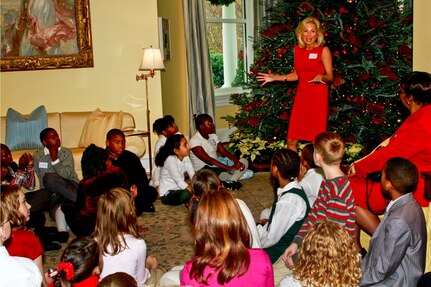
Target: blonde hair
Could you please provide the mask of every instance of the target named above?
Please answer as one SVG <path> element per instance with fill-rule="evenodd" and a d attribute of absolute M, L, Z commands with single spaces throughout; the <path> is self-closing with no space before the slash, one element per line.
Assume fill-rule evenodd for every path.
<path fill-rule="evenodd" d="M 297 263 L 293 270 L 293 278 L 304 282 L 305 286 L 309 287 L 326 286 L 330 287 L 345 286 L 357 286 L 361 277 L 360 258 L 356 245 L 341 225 L 332 221 L 319 221 L 313 225 L 304 238 Z"/>
<path fill-rule="evenodd" d="M 134 202 L 130 192 L 128 190 L 121 188 L 113 188 L 101 196 L 98 203 L 96 225 L 93 237 L 97 239 L 103 254 L 116 255 L 127 247 L 124 236 L 126 233 L 136 238 L 141 238 L 138 232 L 137 224 L 137 220 Z M 111 248 L 111 252 L 107 251 L 109 246 Z"/>
<path fill-rule="evenodd" d="M 343 158 L 345 150 L 345 143 L 343 137 L 339 134 L 335 132 L 324 132 L 317 135 L 315 140 L 314 145 L 315 152 L 321 154 L 323 162 L 329 165 L 333 165 L 340 164 Z"/>
<path fill-rule="evenodd" d="M 20 188 L 14 185 L 1 185 L 1 204 L 3 209 L 9 214 L 10 222 L 12 228 L 24 227 L 26 223 L 26 219 L 24 215 L 19 211 L 20 205 L 19 198 L 19 194 Z"/>
<path fill-rule="evenodd" d="M 324 31 L 320 21 L 313 17 L 308 17 L 301 21 L 295 30 L 295 34 L 298 41 L 298 45 L 300 48 L 304 48 L 305 44 L 302 38 L 302 34 L 306 28 L 306 26 L 310 23 L 314 24 L 316 27 L 316 31 L 318 36 L 317 41 L 318 46 L 324 45 L 325 44 L 324 35 Z"/>

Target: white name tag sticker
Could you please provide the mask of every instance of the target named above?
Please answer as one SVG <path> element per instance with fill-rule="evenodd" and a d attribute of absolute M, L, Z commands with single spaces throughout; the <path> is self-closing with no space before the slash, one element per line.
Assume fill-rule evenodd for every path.
<path fill-rule="evenodd" d="M 39 162 L 39 168 L 47 169 L 48 167 L 48 163 L 46 162 Z"/>
<path fill-rule="evenodd" d="M 317 59 L 317 56 L 319 56 L 315 53 L 310 53 L 309 55 L 309 59 Z"/>

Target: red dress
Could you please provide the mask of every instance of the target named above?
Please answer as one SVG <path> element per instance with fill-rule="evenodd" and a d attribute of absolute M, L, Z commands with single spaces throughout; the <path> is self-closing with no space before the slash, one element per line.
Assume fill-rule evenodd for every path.
<path fill-rule="evenodd" d="M 325 74 L 325 69 L 322 60 L 322 54 L 324 47 L 320 46 L 309 50 L 295 46 L 294 51 L 294 67 L 298 77 L 298 84 L 291 115 L 288 133 L 288 139 L 306 140 L 313 142 L 316 136 L 320 133 L 326 131 L 328 114 L 328 89 L 326 85 L 319 83 L 307 83 L 317 75 L 321 75 Z"/>

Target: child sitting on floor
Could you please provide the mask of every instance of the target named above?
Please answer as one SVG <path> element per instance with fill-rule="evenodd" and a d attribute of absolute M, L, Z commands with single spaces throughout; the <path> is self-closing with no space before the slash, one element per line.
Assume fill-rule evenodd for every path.
<path fill-rule="evenodd" d="M 43 258 L 44 250 L 40 240 L 34 233 L 25 227 L 26 222 L 30 219 L 30 206 L 26 201 L 23 191 L 16 186 L 1 186 L 1 201 L 2 208 L 6 208 L 12 229 L 11 236 L 8 241 L 5 242 L 5 246 L 11 256 L 25 257 L 34 261 L 41 273 L 43 286 L 47 286 L 47 282 L 45 280 L 43 262 Z"/>
<path fill-rule="evenodd" d="M 294 266 L 293 256 L 301 245 L 304 236 L 317 220 L 331 220 L 341 224 L 353 239 L 355 235 L 355 220 L 356 216 L 354 200 L 350 183 L 347 177 L 340 168 L 340 164 L 344 154 L 345 148 L 345 142 L 340 134 L 333 132 L 323 132 L 316 137 L 314 144 L 314 162 L 323 169 L 326 178 L 321 185 L 318 196 L 304 223 L 290 245 L 285 251 L 283 255 L 283 259 L 290 268 Z"/>
<path fill-rule="evenodd" d="M 151 255 L 147 256 L 147 247 L 143 238 L 139 235 L 138 230 L 136 214 L 133 200 L 129 191 L 121 188 L 114 188 L 101 196 L 97 212 L 96 228 L 93 236 L 99 243 L 102 251 L 104 268 L 101 274 L 102 279 L 111 274 L 118 272 L 124 272 L 134 277 L 140 287 L 146 286 L 146 283 L 150 276 L 150 272 L 156 272 L 158 265 L 158 261 L 156 257 Z M 155 275 L 150 277 L 159 277 Z"/>
<path fill-rule="evenodd" d="M 94 287 L 98 286 L 100 272 L 103 266 L 100 256 L 100 249 L 98 243 L 93 239 L 89 237 L 77 237 L 71 241 L 71 243 L 67 246 L 62 255 L 61 260 L 56 271 L 51 276 L 55 278 L 49 287 L 76 286 Z"/>
<path fill-rule="evenodd" d="M 195 117 L 195 124 L 197 131 L 195 135 L 190 139 L 191 152 L 190 158 L 193 164 L 193 168 L 197 171 L 203 168 L 211 169 L 218 175 L 223 182 L 225 188 L 236 190 L 240 189 L 242 185 L 239 181 L 247 171 L 247 177 L 253 177 L 253 172 L 247 170 L 248 166 L 248 161 L 244 159 L 239 160 L 226 149 L 217 137 L 214 123 L 212 117 L 207 114 L 200 114 Z M 217 152 L 222 156 L 222 158 L 218 158 Z"/>
<path fill-rule="evenodd" d="M 310 208 L 306 194 L 299 184 L 297 178 L 299 171 L 299 157 L 297 153 L 288 149 L 280 149 L 275 152 L 271 161 L 270 171 L 272 180 L 276 193 L 272 207 L 268 213 L 265 209 L 261 215 L 261 220 L 257 228 L 262 246 L 269 255 L 272 262 L 275 263 L 292 241 L 305 219 Z"/>
<path fill-rule="evenodd" d="M 1 180 L 2 184 L 6 184 L 4 183 L 15 185 L 19 187 L 23 187 L 29 190 L 33 190 L 35 186 L 35 177 L 33 160 L 33 156 L 28 153 L 24 153 L 19 159 L 19 164 L 16 164 L 13 160 L 10 149 L 4 144 L 0 144 L 1 148 L 1 167 L 8 170 L 4 173 L 2 172 Z"/>
<path fill-rule="evenodd" d="M 153 130 L 159 137 L 159 138 L 155 145 L 154 154 L 156 157 L 161 147 L 165 145 L 167 138 L 174 134 L 178 133 L 178 127 L 175 122 L 174 118 L 170 115 L 165 115 L 164 117 L 156 120 L 153 124 Z M 160 173 L 160 168 L 156 165 L 153 169 L 150 185 L 154 187 L 158 190 L 159 185 Z"/>
<path fill-rule="evenodd" d="M 156 157 L 156 165 L 161 167 L 159 192 L 160 194 L 162 203 L 168 205 L 174 205 L 174 206 L 188 203 L 192 195 L 192 190 L 187 182 L 184 174 L 187 173 L 188 178 L 192 178 L 195 173 L 189 157 L 190 151 L 190 147 L 185 137 L 179 134 L 174 134 L 167 139 L 166 143 L 160 150 Z"/>
<path fill-rule="evenodd" d="M 134 198 L 135 202 L 137 216 L 141 215 L 144 212 L 154 212 L 155 210 L 153 203 L 158 197 L 157 191 L 154 187 L 150 186 L 146 175 L 146 171 L 137 155 L 127 150 L 126 149 L 126 144 L 125 135 L 120 129 L 112 129 L 107 133 L 106 140 L 106 149 L 111 159 L 113 166 L 118 167 L 126 174 L 129 187 L 130 190 L 135 189 L 137 190 L 137 196 Z"/>
<path fill-rule="evenodd" d="M 10 256 L 7 250 L 4 246 L 4 243 L 11 237 L 11 224 L 10 222 L 12 218 L 7 207 L 2 198 L 2 201 L 0 205 L 0 286 L 4 287 L 11 286 L 17 286 L 40 287 L 42 283 L 42 276 L 34 262 L 27 258 L 12 256 Z"/>
<path fill-rule="evenodd" d="M 340 224 L 332 221 L 317 221 L 310 229 L 305 236 L 300 251 L 297 263 L 294 266 L 292 274 L 281 281 L 280 287 L 327 286 L 349 287 L 358 286 L 361 275 L 360 262 L 361 258 L 358 254 L 356 244 Z"/>
<path fill-rule="evenodd" d="M 3 185 L 14 185 L 18 187 L 23 187 L 29 190 L 34 189 L 35 179 L 33 164 L 33 158 L 30 154 L 26 153 L 20 157 L 18 166 L 13 160 L 12 155 L 7 145 L 1 144 L 1 167 L 3 171 L 1 180 Z M 39 237 L 43 245 L 45 251 L 58 250 L 62 247 L 52 241 L 67 242 L 68 238 L 68 232 L 58 232 L 55 227 L 45 227 L 46 219 L 42 211 L 38 208 L 35 209 L 32 207 L 30 219 L 26 224 L 27 227 L 34 229 L 35 234 Z M 25 195 L 27 202 L 36 192 L 27 192 Z"/>
<path fill-rule="evenodd" d="M 311 143 L 304 146 L 301 151 L 300 162 L 300 172 L 298 178 L 299 183 L 302 187 L 308 198 L 310 206 L 313 206 L 314 202 L 317 197 L 319 189 L 324 178 L 323 170 L 315 164 L 313 156 L 314 152 L 314 147 Z"/>

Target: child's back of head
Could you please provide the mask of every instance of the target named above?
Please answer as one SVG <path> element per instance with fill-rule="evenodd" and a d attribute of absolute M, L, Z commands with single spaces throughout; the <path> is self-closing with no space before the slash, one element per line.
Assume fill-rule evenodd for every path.
<path fill-rule="evenodd" d="M 317 167 L 314 161 L 314 155 L 313 157 L 314 149 L 314 145 L 310 143 L 304 146 L 301 151 L 301 161 L 305 162 L 304 166 L 308 169 Z"/>
<path fill-rule="evenodd" d="M 119 253 L 124 245 L 120 238 L 125 234 L 130 234 L 136 238 L 140 238 L 137 227 L 137 222 L 134 201 L 130 192 L 122 188 L 118 187 L 110 190 L 102 195 L 99 200 L 97 211 L 96 227 L 93 235 L 97 239 L 104 254 L 108 254 L 115 255 Z"/>
<path fill-rule="evenodd" d="M 329 286 L 331 282 L 334 286 L 357 286 L 361 277 L 360 260 L 355 243 L 349 236 L 341 224 L 328 220 L 326 221 L 319 221 L 314 224 L 306 234 L 302 243 L 302 247 L 298 257 L 298 261 L 293 270 L 293 276 L 308 283 L 313 283 L 309 286 Z M 339 272 L 343 272 L 343 276 L 338 275 Z"/>
<path fill-rule="evenodd" d="M 339 165 L 343 158 L 345 150 L 345 142 L 342 136 L 335 132 L 323 132 L 316 136 L 314 144 L 314 150 L 322 156 L 322 160 L 325 164 L 330 165 Z"/>
<path fill-rule="evenodd" d="M 392 185 L 397 192 L 401 194 L 405 194 L 415 191 L 418 181 L 418 170 L 416 166 L 410 161 L 406 159 L 398 157 L 395 157 L 388 160 L 385 164 L 383 168 L 383 172 L 386 180 L 390 181 Z"/>
<path fill-rule="evenodd" d="M 298 153 L 289 149 L 280 149 L 275 152 L 272 157 L 271 165 L 277 167 L 280 174 L 283 178 L 292 181 L 297 177 L 299 173 L 300 163 L 300 159 Z"/>
<path fill-rule="evenodd" d="M 136 287 L 138 286 L 136 280 L 130 275 L 124 272 L 117 272 L 112 274 L 111 274 L 102 279 L 98 285 L 96 286 L 101 287 Z"/>
<path fill-rule="evenodd" d="M 92 238 L 86 236 L 84 237 L 78 237 L 71 241 L 62 254 L 61 261 L 58 265 L 57 274 L 54 279 L 54 286 L 58 287 L 61 286 L 72 286 L 72 284 L 80 282 L 87 279 L 93 275 L 99 275 L 101 270 L 100 249 L 98 243 Z"/>

